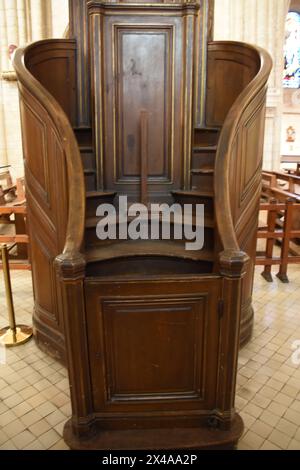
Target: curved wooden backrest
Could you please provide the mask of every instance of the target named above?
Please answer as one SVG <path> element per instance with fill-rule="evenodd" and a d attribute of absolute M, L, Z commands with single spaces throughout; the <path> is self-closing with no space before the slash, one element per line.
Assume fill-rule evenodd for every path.
<path fill-rule="evenodd" d="M 68 117 L 72 118 L 73 112 L 71 100 L 75 89 L 70 90 L 68 81 L 66 82 L 64 72 L 57 76 L 57 67 L 54 77 L 50 76 L 48 67 L 43 68 L 48 59 L 43 57 L 39 66 L 37 56 L 40 52 L 42 57 L 45 52 L 49 53 L 49 60 L 55 60 L 51 56 L 55 55 L 56 51 L 61 51 L 61 44 L 70 45 L 69 52 L 74 50 L 74 40 L 47 40 L 36 43 L 24 49 L 20 49 L 16 52 L 14 63 L 19 82 L 21 101 L 21 116 L 23 120 L 24 130 L 25 162 L 29 168 L 31 163 L 25 160 L 35 152 L 26 146 L 26 139 L 30 132 L 26 120 L 30 114 L 37 118 L 32 120 L 33 131 L 32 136 L 34 136 L 34 126 L 38 129 L 42 119 L 42 115 L 36 116 L 36 111 L 44 113 L 45 117 L 44 129 L 53 130 L 56 145 L 61 149 L 60 170 L 63 171 L 66 164 L 66 186 L 59 187 L 59 179 L 56 179 L 53 188 L 48 187 L 50 193 L 54 193 L 54 198 L 62 205 L 62 198 L 58 190 L 66 190 L 69 209 L 65 219 L 58 222 L 67 229 L 64 239 L 64 252 L 69 254 L 80 252 L 83 240 L 85 212 L 85 190 L 82 161 L 75 135 Z M 42 154 L 46 148 L 41 147 L 41 160 L 46 156 Z M 66 58 L 60 56 L 59 61 L 63 62 Z M 46 163 L 51 164 L 50 154 Z M 60 92 L 65 89 L 65 95 Z M 44 186 L 48 185 L 46 180 Z M 75 60 L 73 56 L 71 61 Z M 33 57 L 34 61 L 30 62 Z M 53 95 L 48 90 L 50 89 Z"/>
<path fill-rule="evenodd" d="M 272 60 L 268 53 L 261 49 L 254 46 L 231 42 L 216 42 L 209 45 L 209 50 L 222 51 L 217 60 L 222 63 L 222 54 L 225 54 L 227 80 L 236 80 L 235 93 L 226 98 L 228 106 L 233 101 L 232 105 L 224 121 L 216 155 L 215 178 L 215 196 L 216 216 L 222 247 L 225 251 L 243 249 L 247 246 L 243 238 L 249 226 L 257 223 L 258 200 L 260 195 L 261 183 L 261 170 L 263 153 L 264 126 L 267 85 L 272 65 Z M 237 75 L 236 63 L 232 61 L 231 70 L 226 54 L 238 55 L 243 53 L 243 63 L 244 71 L 239 67 L 241 76 Z"/>
<path fill-rule="evenodd" d="M 67 116 L 72 126 L 76 126 L 76 63 L 75 59 L 76 51 L 76 41 L 67 39 L 63 40 L 50 40 L 52 39 L 33 43 L 30 47 L 26 49 L 24 57 L 25 65 L 28 70 L 33 76 L 57 101 Z"/>
<path fill-rule="evenodd" d="M 48 40 L 33 44 L 25 49 L 17 50 L 14 63 L 19 82 L 23 143 L 27 189 L 29 226 L 31 242 L 31 249 L 35 295 L 36 321 L 44 325 L 46 339 L 52 330 L 54 337 L 60 330 L 61 336 L 56 336 L 57 350 L 63 351 L 64 347 L 58 344 L 64 341 L 62 335 L 63 330 L 61 297 L 57 280 L 54 260 L 63 253 L 63 258 L 72 265 L 72 259 L 78 259 L 83 241 L 85 213 L 85 188 L 82 164 L 79 149 L 71 125 L 74 115 L 75 62 L 74 41 L 58 40 Z"/>

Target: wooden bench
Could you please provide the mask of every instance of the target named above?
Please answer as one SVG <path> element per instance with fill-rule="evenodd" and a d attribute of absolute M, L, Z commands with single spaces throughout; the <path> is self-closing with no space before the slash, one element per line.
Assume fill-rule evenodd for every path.
<path fill-rule="evenodd" d="M 267 211 L 267 225 L 258 229 L 258 239 L 262 239 L 266 240 L 266 248 L 265 252 L 257 252 L 256 265 L 265 266 L 262 276 L 269 282 L 273 282 L 272 273 L 272 266 L 276 265 L 280 267 L 277 276 L 282 282 L 288 283 L 289 281 L 287 273 L 289 264 L 296 264 L 300 263 L 300 256 L 293 255 L 291 249 L 291 242 L 300 238 L 300 195 L 290 191 L 295 190 L 300 178 L 296 177 L 292 178 L 288 175 L 276 172 L 271 173 L 265 172 L 263 176 L 262 202 L 260 206 L 260 211 Z M 274 250 L 276 241 L 281 241 L 279 258 L 274 256 Z M 278 188 L 278 181 L 283 181 L 288 183 L 288 191 Z"/>
<path fill-rule="evenodd" d="M 0 181 L 5 184 L 0 186 L 0 225 L 14 228 L 14 234 L 9 229 L 8 233 L 0 233 L 0 244 L 17 244 L 17 256 L 11 255 L 10 258 L 10 268 L 17 270 L 27 270 L 31 269 L 29 258 L 29 249 L 28 251 L 29 240 L 26 228 L 26 207 L 24 183 L 24 178 L 18 178 L 14 185 L 9 171 L 5 171 L 0 174 Z M 2 263 L 0 263 L 0 269 L 2 269 Z"/>

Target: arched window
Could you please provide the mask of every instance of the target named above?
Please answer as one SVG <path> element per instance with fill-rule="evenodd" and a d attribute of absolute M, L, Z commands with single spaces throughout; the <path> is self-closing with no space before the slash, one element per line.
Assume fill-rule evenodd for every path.
<path fill-rule="evenodd" d="M 284 54 L 285 62 L 284 78 L 283 82 L 283 86 L 287 88 L 300 88 L 300 13 L 296 12 L 289 12 L 287 16 L 286 23 L 286 38 Z"/>

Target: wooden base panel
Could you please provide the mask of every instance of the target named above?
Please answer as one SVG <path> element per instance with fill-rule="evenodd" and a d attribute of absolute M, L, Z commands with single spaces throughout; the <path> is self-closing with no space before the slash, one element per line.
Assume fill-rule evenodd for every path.
<path fill-rule="evenodd" d="M 230 430 L 223 431 L 219 429 L 199 428 L 151 429 L 127 430 L 101 431 L 88 439 L 79 438 L 73 433 L 71 420 L 65 425 L 64 436 L 65 441 L 71 450 L 130 450 L 142 450 L 146 451 L 159 450 L 227 450 L 231 450 L 235 449 L 244 431 L 244 425 L 241 417 L 237 414 L 233 422 Z"/>
<path fill-rule="evenodd" d="M 255 315 L 252 303 L 251 303 L 242 309 L 242 318 L 241 322 L 240 339 L 240 346 L 241 348 L 247 345 L 251 340 L 253 332 L 254 324 L 254 317 Z"/>

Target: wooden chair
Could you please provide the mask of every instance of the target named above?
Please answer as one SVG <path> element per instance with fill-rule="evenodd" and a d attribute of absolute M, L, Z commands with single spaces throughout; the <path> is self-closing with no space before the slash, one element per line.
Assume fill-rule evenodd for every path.
<path fill-rule="evenodd" d="M 260 211 L 267 211 L 267 226 L 259 228 L 258 233 L 258 240 L 262 239 L 266 241 L 266 248 L 265 252 L 257 252 L 256 265 L 265 266 L 262 276 L 269 282 L 273 282 L 271 271 L 273 266 L 280 266 L 277 276 L 283 283 L 289 283 L 288 272 L 288 266 L 291 264 L 300 264 L 300 256 L 291 255 L 291 242 L 296 238 L 300 237 L 300 229 L 295 229 L 294 224 L 294 220 L 300 216 L 300 198 L 291 198 L 287 195 L 285 201 L 282 192 L 278 193 L 281 203 L 272 197 L 268 202 L 263 202 L 260 206 Z M 274 257 L 275 242 L 281 240 L 280 257 Z M 276 194 L 276 189 L 273 190 L 272 195 Z"/>

